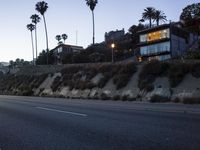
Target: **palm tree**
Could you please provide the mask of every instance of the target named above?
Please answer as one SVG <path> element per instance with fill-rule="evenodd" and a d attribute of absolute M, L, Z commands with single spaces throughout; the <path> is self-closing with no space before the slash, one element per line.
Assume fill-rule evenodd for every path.
<path fill-rule="evenodd" d="M 58 42 L 59 43 L 62 38 L 61 39 L 61 35 L 56 35 L 56 37 L 55 37 Z"/>
<path fill-rule="evenodd" d="M 94 16 L 94 11 L 95 7 L 98 2 L 98 0 L 86 0 L 86 3 L 90 8 L 92 12 L 93 24 L 93 46 L 95 42 L 95 29 Z"/>
<path fill-rule="evenodd" d="M 142 19 L 147 20 L 149 20 L 150 27 L 152 27 L 152 19 L 154 18 L 155 14 L 155 8 L 151 7 L 146 7 L 148 8 L 144 9 L 144 11 L 142 15 Z"/>
<path fill-rule="evenodd" d="M 156 21 L 158 27 L 160 21 L 164 21 L 163 22 L 167 21 L 165 13 L 159 10 L 156 10 L 155 12 L 154 19 L 153 17 L 154 21 Z"/>
<path fill-rule="evenodd" d="M 35 7 L 36 10 L 42 15 L 44 23 L 46 36 L 46 40 L 47 54 L 47 66 L 48 64 L 48 55 L 49 51 L 48 42 L 48 38 L 47 27 L 46 22 L 45 15 L 44 15 L 48 8 L 48 3 L 44 2 L 46 1 L 40 1 L 42 2 L 38 2 Z"/>
<path fill-rule="evenodd" d="M 33 21 L 31 22 L 34 23 L 35 27 L 35 44 L 36 56 L 36 60 L 38 56 L 37 55 L 38 51 L 37 53 L 37 23 L 39 23 L 41 18 L 36 14 L 34 14 L 29 18 Z"/>
<path fill-rule="evenodd" d="M 68 38 L 67 34 L 62 34 L 62 39 L 64 40 L 64 44 L 67 38 Z"/>
<path fill-rule="evenodd" d="M 29 24 L 28 23 L 27 28 L 31 33 L 31 40 L 32 46 L 33 60 L 33 66 L 34 64 L 34 50 L 33 37 L 32 31 L 35 29 L 35 25 L 31 24 Z"/>

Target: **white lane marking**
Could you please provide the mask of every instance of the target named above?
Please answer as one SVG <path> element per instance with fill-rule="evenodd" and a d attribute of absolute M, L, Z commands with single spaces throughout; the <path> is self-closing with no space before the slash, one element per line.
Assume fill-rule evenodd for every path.
<path fill-rule="evenodd" d="M 88 115 L 74 112 L 65 111 L 54 109 L 42 107 L 35 107 L 38 109 L 49 111 L 57 112 L 62 113 L 74 115 L 85 117 L 89 116 Z"/>

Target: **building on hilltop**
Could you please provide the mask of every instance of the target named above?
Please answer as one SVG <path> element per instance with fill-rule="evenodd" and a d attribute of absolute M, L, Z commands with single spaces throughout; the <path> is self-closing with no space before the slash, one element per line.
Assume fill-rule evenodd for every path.
<path fill-rule="evenodd" d="M 196 38 L 193 34 L 172 23 L 168 24 L 166 24 L 143 30 L 138 32 L 139 34 L 139 45 L 138 43 L 140 53 L 138 58 L 140 59 L 138 60 L 151 60 L 155 59 L 160 60 L 165 60 L 178 57 L 182 57 L 191 46 L 194 42 Z"/>
<path fill-rule="evenodd" d="M 108 44 L 113 42 L 118 41 L 124 38 L 125 34 L 125 33 L 124 29 L 121 30 L 111 31 L 107 33 L 106 31 L 105 36 L 105 43 Z"/>
<path fill-rule="evenodd" d="M 79 53 L 83 50 L 83 47 L 81 46 L 68 45 L 64 44 L 61 44 L 59 45 L 53 49 L 52 50 L 54 54 L 56 62 L 56 64 L 62 64 L 62 60 L 64 59 L 66 55 L 70 54 Z"/>

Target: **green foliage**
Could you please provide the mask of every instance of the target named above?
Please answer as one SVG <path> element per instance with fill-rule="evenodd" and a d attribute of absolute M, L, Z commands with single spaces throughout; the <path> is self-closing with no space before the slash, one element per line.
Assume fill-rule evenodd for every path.
<path fill-rule="evenodd" d="M 114 96 L 113 96 L 112 100 L 116 101 L 119 100 L 120 100 L 120 95 L 116 95 Z"/>
<path fill-rule="evenodd" d="M 197 78 L 200 78 L 200 63 L 197 63 L 191 66 L 191 70 L 190 70 L 192 75 Z"/>
<path fill-rule="evenodd" d="M 19 92 L 14 94 L 29 96 L 32 94 L 33 94 L 33 90 L 34 88 L 38 88 L 41 83 L 43 82 L 47 75 L 45 74 L 43 75 L 37 76 L 19 75 L 3 75 L 0 79 L 0 91 L 6 94 L 7 93 L 12 93 L 16 90 L 20 91 Z"/>
<path fill-rule="evenodd" d="M 28 61 L 24 61 L 24 59 L 20 59 L 18 57 L 15 61 L 11 61 L 13 60 L 9 61 L 9 68 L 21 67 L 26 66 L 30 66 L 31 65 Z"/>
<path fill-rule="evenodd" d="M 60 79 L 61 81 L 61 77 L 59 76 L 57 76 L 54 80 L 51 86 L 51 88 L 53 92 L 57 91 L 59 86 L 61 83 Z"/>
<path fill-rule="evenodd" d="M 39 54 L 39 55 L 36 61 L 36 64 L 39 65 L 47 65 L 47 55 L 48 57 L 48 64 L 54 64 L 55 62 L 55 58 L 54 54 L 52 50 L 48 52 L 44 50 Z"/>
<path fill-rule="evenodd" d="M 200 10 L 200 3 L 195 3 L 190 5 L 189 5 L 184 8 L 182 13 L 181 14 L 180 19 L 187 21 L 194 19 L 199 17 L 200 13 L 199 14 Z"/>
<path fill-rule="evenodd" d="M 29 86 L 23 85 L 25 86 L 20 86 L 18 95 L 27 96 L 32 96 L 33 95 L 33 91 L 31 87 Z"/>
<path fill-rule="evenodd" d="M 132 76 L 137 70 L 136 66 L 132 63 L 131 63 L 121 66 L 119 70 L 116 74 L 113 79 L 113 83 L 116 85 L 116 89 L 118 90 L 126 86 L 130 80 Z"/>
<path fill-rule="evenodd" d="M 102 93 L 101 96 L 101 100 L 110 100 L 111 99 L 106 93 Z"/>
<path fill-rule="evenodd" d="M 107 73 L 104 73 L 104 77 L 101 78 L 98 85 L 99 88 L 103 88 L 112 76 L 111 75 L 108 71 Z"/>
<path fill-rule="evenodd" d="M 115 76 L 114 75 L 113 82 L 116 86 L 117 91 L 118 90 L 126 86 L 128 82 L 130 79 L 129 75 L 125 74 L 119 74 Z"/>
<path fill-rule="evenodd" d="M 188 67 L 184 64 L 172 64 L 169 69 L 169 75 L 168 73 L 169 78 L 169 82 L 171 87 L 176 87 L 183 79 L 188 72 Z"/>
<path fill-rule="evenodd" d="M 199 49 L 189 50 L 186 55 L 186 59 L 200 59 L 200 47 Z"/>
<path fill-rule="evenodd" d="M 184 21 L 184 27 L 188 29 L 190 31 L 200 35 L 199 27 L 200 23 L 200 17 L 199 19 L 200 13 L 199 14 L 200 10 L 200 3 L 195 3 L 190 5 L 189 5 L 183 9 L 182 13 L 181 14 L 180 19 Z"/>
<path fill-rule="evenodd" d="M 161 62 L 156 60 L 154 61 L 148 62 L 148 63 L 144 65 L 139 75 L 139 79 L 138 86 L 140 89 L 143 89 L 147 91 L 152 91 L 154 89 L 152 84 L 155 80 L 157 77 L 162 76 L 166 74 L 169 67 L 169 64 L 164 62 Z"/>

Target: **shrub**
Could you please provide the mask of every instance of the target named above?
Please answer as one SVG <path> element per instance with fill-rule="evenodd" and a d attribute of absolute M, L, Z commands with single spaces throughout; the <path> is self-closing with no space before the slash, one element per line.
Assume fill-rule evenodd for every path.
<path fill-rule="evenodd" d="M 101 99 L 104 100 L 110 100 L 110 98 L 106 93 L 102 93 L 101 95 Z"/>
<path fill-rule="evenodd" d="M 199 78 L 200 78 L 200 63 L 195 63 L 197 64 L 192 65 L 191 69 L 191 73 L 194 77 Z"/>
<path fill-rule="evenodd" d="M 168 102 L 171 100 L 167 97 L 166 97 L 159 95 L 153 95 L 150 100 L 151 103 L 164 102 Z"/>
<path fill-rule="evenodd" d="M 57 76 L 54 80 L 51 86 L 51 88 L 53 92 L 57 91 L 58 88 L 61 82 L 60 81 L 61 77 L 59 76 Z"/>
<path fill-rule="evenodd" d="M 114 76 L 113 81 L 116 86 L 117 91 L 118 90 L 126 86 L 130 79 L 130 76 L 126 74 L 121 74 Z"/>
<path fill-rule="evenodd" d="M 33 95 L 33 91 L 31 87 L 27 86 L 22 86 L 18 89 L 21 91 L 17 94 L 24 96 L 32 96 Z"/>
<path fill-rule="evenodd" d="M 128 63 L 128 64 L 120 66 L 121 67 L 119 71 L 114 77 L 113 79 L 113 83 L 116 85 L 116 89 L 118 90 L 126 86 L 127 84 L 130 80 L 132 76 L 137 70 L 136 66 L 132 63 Z"/>
<path fill-rule="evenodd" d="M 180 98 L 176 97 L 173 101 L 174 103 L 178 103 L 181 102 Z"/>
<path fill-rule="evenodd" d="M 176 87 L 183 79 L 188 72 L 187 67 L 185 64 L 173 64 L 172 66 L 171 64 L 169 71 L 169 76 L 168 74 L 169 78 L 170 86 L 172 87 Z"/>
<path fill-rule="evenodd" d="M 114 96 L 113 96 L 112 100 L 116 100 L 114 101 L 120 100 L 120 95 L 116 95 Z"/>
<path fill-rule="evenodd" d="M 104 77 L 101 78 L 98 84 L 99 89 L 100 88 L 103 88 L 110 79 L 111 78 L 111 74 L 108 72 L 106 73 L 104 73 Z"/>
<path fill-rule="evenodd" d="M 123 95 L 122 97 L 122 101 L 127 101 L 129 98 L 129 96 L 127 95 Z"/>
<path fill-rule="evenodd" d="M 71 66 L 67 67 L 61 70 L 61 74 L 63 75 L 68 74 L 74 74 L 80 71 L 81 69 L 82 71 L 82 67 L 80 66 Z"/>
<path fill-rule="evenodd" d="M 198 97 L 190 97 L 186 98 L 183 98 L 183 103 L 186 104 L 200 104 L 200 97 L 196 98 Z"/>
<path fill-rule="evenodd" d="M 155 80 L 157 77 L 162 76 L 166 74 L 169 67 L 169 64 L 165 62 L 161 62 L 159 61 L 156 60 L 149 62 L 143 66 L 143 67 L 139 75 L 139 79 L 138 86 L 141 90 L 144 89 L 146 91 L 152 91 L 154 89 L 152 84 Z"/>

